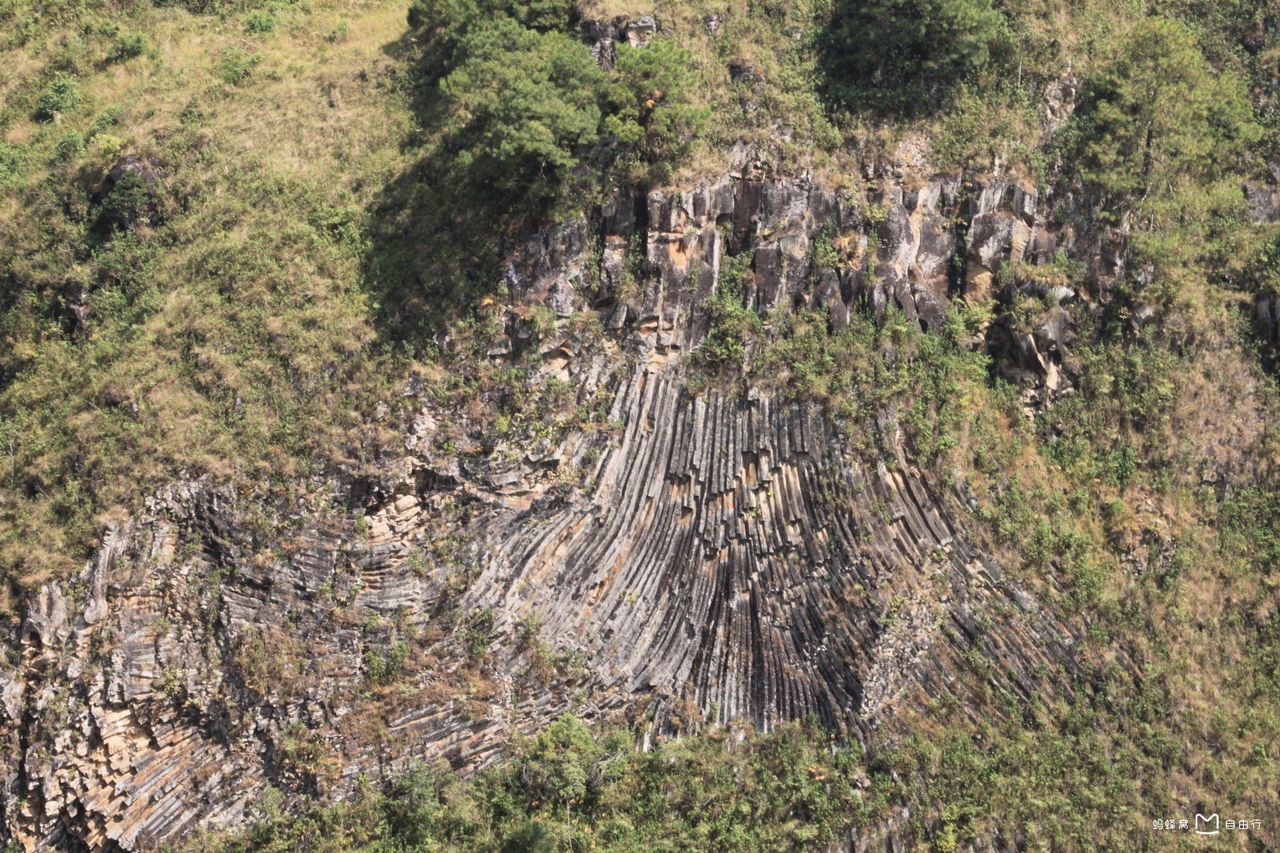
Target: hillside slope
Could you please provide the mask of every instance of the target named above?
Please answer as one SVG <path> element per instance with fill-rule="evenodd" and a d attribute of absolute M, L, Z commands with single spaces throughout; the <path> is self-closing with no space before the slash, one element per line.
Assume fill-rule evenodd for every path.
<path fill-rule="evenodd" d="M 940 849 L 1181 849 L 1199 838 L 1151 822 L 1211 812 L 1260 823 L 1222 836 L 1231 849 L 1270 849 L 1278 801 L 1276 390 L 1278 198 L 1271 148 L 1277 26 L 1264 7 L 1045 3 L 683 4 L 647 9 L 557 3 L 49 6 L 8 5 L 0 153 L 0 448 L 0 549 L 10 633 L 0 674 L 0 746 L 10 763 L 0 799 L 0 838 L 20 849 L 319 846 L 315 826 L 339 849 L 418 843 L 460 849 L 698 844 L 713 849 L 916 846 Z M 541 764 L 568 737 L 583 790 L 549 796 Z M 632 807 L 609 787 L 621 779 L 691 795 Z M 736 797 L 751 820 L 710 818 L 689 803 Z M 801 781 L 730 794 L 729 770 Z M 619 757 L 627 745 L 653 749 L 695 779 Z M 270 819 L 247 837 L 191 836 Z M 595 742 L 562 714 L 615 732 Z"/>

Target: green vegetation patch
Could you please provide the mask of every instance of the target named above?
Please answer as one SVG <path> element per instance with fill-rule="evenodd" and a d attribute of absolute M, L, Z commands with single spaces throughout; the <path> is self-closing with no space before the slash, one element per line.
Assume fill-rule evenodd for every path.
<path fill-rule="evenodd" d="M 599 736 L 573 717 L 563 717 L 536 736 L 516 744 L 511 756 L 469 780 L 442 769 L 423 768 L 391 781 L 384 792 L 367 787 L 358 799 L 292 819 L 279 815 L 238 837 L 203 836 L 184 849 L 214 851 L 311 851 L 472 850 L 566 851 L 570 850 L 659 851 L 718 850 L 761 851 L 807 850 L 837 841 L 849 827 L 886 813 L 898 785 L 885 773 L 868 774 L 858 748 L 833 748 L 822 730 L 794 724 L 737 743 L 738 734 L 723 729 L 638 751 L 632 732 L 614 731 Z"/>

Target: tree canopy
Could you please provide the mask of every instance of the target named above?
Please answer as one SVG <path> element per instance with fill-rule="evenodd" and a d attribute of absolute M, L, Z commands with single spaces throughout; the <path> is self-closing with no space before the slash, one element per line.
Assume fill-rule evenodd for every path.
<path fill-rule="evenodd" d="M 704 124 L 708 113 L 691 102 L 696 77 L 690 70 L 691 52 L 662 37 L 642 46 L 618 45 L 615 67 L 607 72 L 595 60 L 586 44 L 569 32 L 577 11 L 572 3 L 556 0 L 515 3 L 451 0 L 437 4 L 419 0 L 409 10 L 410 24 L 421 29 L 439 62 L 437 132 L 448 154 L 437 161 L 465 196 L 473 197 L 476 186 L 500 197 L 501 207 L 523 213 L 547 213 L 560 201 L 612 176 L 643 184 L 664 177 Z"/>
<path fill-rule="evenodd" d="M 657 40 L 641 48 L 619 45 L 610 97 L 609 111 L 604 121 L 604 132 L 644 164 L 651 166 L 672 163 L 687 151 L 691 141 L 707 120 L 707 111 L 691 104 L 687 96 L 695 84 L 695 75 L 690 69 L 691 53 L 671 41 Z"/>
<path fill-rule="evenodd" d="M 516 199 L 538 204 L 556 195 L 572 178 L 583 153 L 598 137 L 602 117 L 597 96 L 606 76 L 581 45 L 557 33 L 529 29 L 510 19 L 499 19 L 486 26 L 471 29 L 459 43 L 457 67 L 440 82 L 440 92 L 452 103 L 445 129 L 457 150 L 458 163 L 475 182 L 491 185 Z"/>
<path fill-rule="evenodd" d="M 1079 166 L 1082 177 L 1117 200 L 1135 201 L 1174 191 L 1182 182 L 1211 182 L 1236 166 L 1246 144 L 1256 140 L 1261 132 L 1252 119 L 1252 108 L 1245 85 L 1230 73 L 1211 73 L 1192 31 L 1180 22 L 1158 17 L 1141 20 L 1119 46 L 1113 59 L 1086 88 L 1076 115 L 1079 138 Z"/>
<path fill-rule="evenodd" d="M 1199 49 L 1194 31 L 1179 21 L 1154 16 L 1140 21 L 1119 44 L 1110 62 L 1088 83 L 1063 143 L 1086 186 L 1099 195 L 1100 211 L 1129 223 L 1136 264 L 1153 268 L 1157 287 L 1143 298 L 1164 302 L 1188 294 L 1207 269 L 1217 276 L 1227 275 L 1255 250 L 1246 245 L 1257 231 L 1244 221 L 1245 201 L 1239 189 L 1239 172 L 1248 146 L 1261 136 L 1245 84 L 1228 71 L 1213 72 Z"/>
<path fill-rule="evenodd" d="M 525 0 L 521 2 L 505 2 L 501 0 L 413 0 L 408 11 L 408 23 L 413 28 L 428 28 L 446 37 L 467 32 L 476 26 L 500 18 L 508 18 L 528 28 L 542 32 L 567 30 L 578 14 L 573 0 Z"/>

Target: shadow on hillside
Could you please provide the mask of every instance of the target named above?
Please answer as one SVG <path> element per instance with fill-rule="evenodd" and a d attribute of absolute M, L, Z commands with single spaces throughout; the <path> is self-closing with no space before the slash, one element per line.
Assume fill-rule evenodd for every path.
<path fill-rule="evenodd" d="M 815 38 L 821 75 L 820 89 L 823 101 L 836 112 L 865 112 L 888 119 L 910 119 L 929 114 L 942 107 L 959 84 L 981 85 L 986 72 L 1007 67 L 1015 49 L 998 3 L 976 2 L 925 4 L 919 7 L 901 0 L 836 0 L 820 33 Z M 901 17 L 908 12 L 919 20 L 905 26 Z"/>
<path fill-rule="evenodd" d="M 501 237 L 496 233 L 484 234 L 484 224 L 494 216 L 483 200 L 470 201 L 459 189 L 463 181 L 442 157 L 427 157 L 382 189 L 372 211 L 368 249 L 365 259 L 365 282 L 381 302 L 378 321 L 389 339 L 419 347 L 460 318 L 469 314 L 480 295 L 493 290 L 497 283 Z"/>
<path fill-rule="evenodd" d="M 411 32 L 384 47 L 384 52 L 406 70 L 402 84 L 407 86 L 419 129 L 406 143 L 406 149 L 419 151 L 420 159 L 379 191 L 370 212 L 369 246 L 364 263 L 365 281 L 381 303 L 378 321 L 388 339 L 420 350 L 457 321 L 470 315 L 482 298 L 498 293 L 501 285 L 501 261 L 514 241 L 542 224 L 543 217 L 518 199 L 505 195 L 485 183 L 460 154 L 458 142 L 444 132 L 447 105 L 437 89 L 445 64 L 437 49 L 420 43 Z"/>

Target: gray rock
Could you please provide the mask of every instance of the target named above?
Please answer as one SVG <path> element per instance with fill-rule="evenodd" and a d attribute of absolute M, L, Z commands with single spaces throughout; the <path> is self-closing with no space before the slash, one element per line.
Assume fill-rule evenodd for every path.
<path fill-rule="evenodd" d="M 625 39 L 634 47 L 640 47 L 645 45 L 656 35 L 657 27 L 655 18 L 651 15 L 645 15 L 627 24 L 625 28 Z"/>

